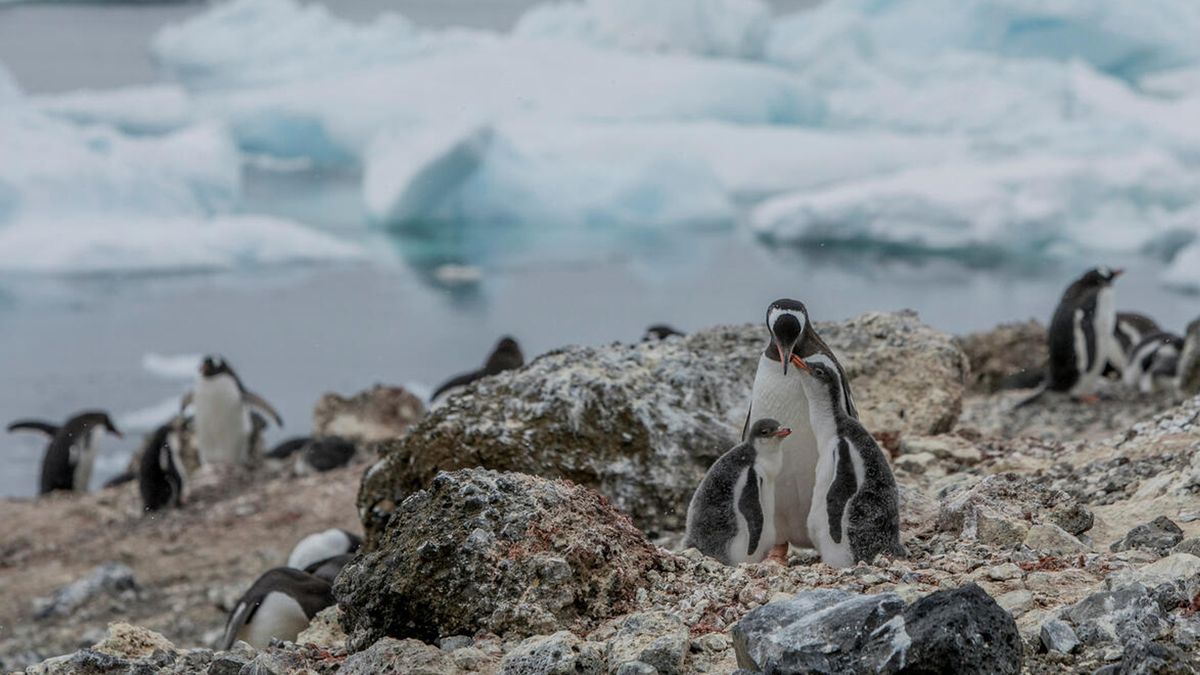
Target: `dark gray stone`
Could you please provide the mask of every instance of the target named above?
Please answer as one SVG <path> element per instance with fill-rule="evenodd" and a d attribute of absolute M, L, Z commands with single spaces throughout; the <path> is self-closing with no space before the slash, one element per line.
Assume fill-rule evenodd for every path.
<path fill-rule="evenodd" d="M 532 637 L 523 642 L 503 657 L 498 670 L 498 675 L 599 675 L 605 672 L 603 656 L 596 644 L 584 641 L 568 631 L 560 631 L 552 635 Z"/>
<path fill-rule="evenodd" d="M 1199 671 L 1196 659 L 1174 645 L 1135 640 L 1125 647 L 1124 653 L 1116 671 L 1121 675 L 1193 675 Z"/>
<path fill-rule="evenodd" d="M 912 644 L 903 653 L 903 673 L 981 674 L 1008 675 L 1022 672 L 1023 649 L 1020 635 L 1013 617 L 1002 608 L 980 587 L 972 583 L 958 589 L 937 592 L 917 600 L 903 612 L 903 623 L 898 627 L 897 639 L 905 633 Z"/>
<path fill-rule="evenodd" d="M 1136 639 L 1155 639 L 1168 628 L 1167 618 L 1149 590 L 1142 585 L 1134 583 L 1111 591 L 1103 591 L 1092 594 L 1064 611 L 1063 616 L 1072 623 L 1081 642 L 1087 645 L 1113 643 L 1122 645 Z"/>
<path fill-rule="evenodd" d="M 1043 622 L 1040 631 L 1040 641 L 1043 648 L 1047 651 L 1057 652 L 1067 654 L 1072 652 L 1079 646 L 1079 639 L 1070 625 L 1059 619 L 1051 618 Z"/>
<path fill-rule="evenodd" d="M 1166 516 L 1159 516 L 1149 523 L 1144 523 L 1133 528 L 1119 541 L 1112 544 L 1109 550 L 1117 552 L 1135 548 L 1152 550 L 1164 555 L 1183 540 L 1184 534 L 1181 528 Z"/>
<path fill-rule="evenodd" d="M 96 597 L 102 595 L 118 596 L 135 593 L 138 588 L 132 569 L 123 563 L 109 562 L 96 567 L 87 575 L 57 590 L 49 597 L 39 598 L 34 601 L 34 619 L 44 619 L 54 616 L 67 616 Z"/>

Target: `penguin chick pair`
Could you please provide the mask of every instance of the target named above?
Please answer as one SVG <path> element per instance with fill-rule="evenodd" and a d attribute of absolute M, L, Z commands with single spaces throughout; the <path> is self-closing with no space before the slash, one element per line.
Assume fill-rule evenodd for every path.
<path fill-rule="evenodd" d="M 803 373 L 801 381 L 807 395 L 810 422 L 818 450 L 811 504 L 806 523 L 809 538 L 826 564 L 837 567 L 849 567 L 860 561 L 872 561 L 878 554 L 906 555 L 900 542 L 897 487 L 889 466 L 875 440 L 845 408 L 844 376 L 834 360 L 822 353 L 804 359 L 792 354 L 788 361 Z M 747 441 L 727 452 L 710 468 L 690 503 L 685 543 L 727 564 L 762 561 L 769 554 L 775 539 L 776 481 L 783 461 L 783 441 L 792 432 L 769 417 L 751 424 Z"/>
<path fill-rule="evenodd" d="M 106 432 L 121 439 L 122 435 L 105 411 L 93 410 L 78 413 L 59 425 L 42 420 L 25 419 L 12 422 L 7 428 L 9 432 L 27 430 L 39 432 L 47 435 L 50 439 L 43 456 L 39 495 L 45 495 L 54 491 L 86 492 L 90 481 L 98 449 L 97 438 Z"/>

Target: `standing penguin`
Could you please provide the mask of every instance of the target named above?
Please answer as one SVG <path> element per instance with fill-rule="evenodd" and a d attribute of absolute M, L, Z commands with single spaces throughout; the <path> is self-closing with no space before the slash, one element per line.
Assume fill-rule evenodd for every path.
<path fill-rule="evenodd" d="M 748 440 L 751 419 L 773 418 L 793 431 L 782 445 L 783 465 L 776 483 L 775 519 L 777 548 L 771 554 L 778 557 L 786 556 L 788 543 L 804 548 L 812 545 L 807 526 L 819 449 L 811 424 L 806 391 L 795 368 L 788 372 L 792 355 L 807 357 L 823 353 L 837 368 L 845 385 L 839 404 L 847 415 L 857 418 L 857 412 L 848 382 L 832 351 L 821 339 L 812 325 L 805 306 L 797 300 L 783 299 L 774 302 L 767 308 L 766 321 L 770 339 L 760 358 L 753 386 L 751 403 L 743 433 L 743 440 Z"/>
<path fill-rule="evenodd" d="M 282 426 L 282 419 L 272 406 L 261 397 L 246 389 L 230 365 L 220 356 L 207 356 L 201 364 L 195 386 L 181 400 L 181 411 L 194 404 L 193 424 L 196 442 L 202 463 L 206 465 L 234 465 L 245 466 L 251 463 L 251 448 L 257 434 L 252 418 L 252 409 L 257 408 L 271 416 L 278 426 Z"/>
<path fill-rule="evenodd" d="M 1056 309 L 1048 331 L 1049 358 L 1046 375 L 1040 390 L 1016 405 L 1026 405 L 1038 399 L 1047 391 L 1066 392 L 1072 396 L 1086 400 L 1094 400 L 1095 390 L 1106 365 L 1113 359 L 1123 365 L 1124 357 L 1115 355 L 1119 350 L 1114 333 L 1116 322 L 1115 300 L 1111 282 L 1123 272 L 1102 266 L 1089 270 L 1066 289 Z"/>
<path fill-rule="evenodd" d="M 186 464 L 182 456 L 185 441 L 183 437 L 188 431 L 188 420 L 180 416 L 159 427 L 148 440 L 142 452 L 138 472 L 139 488 L 145 511 L 156 511 L 168 507 L 179 508 L 183 504 L 187 475 Z"/>
<path fill-rule="evenodd" d="M 847 414 L 841 405 L 844 399 L 844 376 L 836 363 L 822 353 L 803 359 L 793 357 L 795 365 L 802 371 L 813 427 L 820 453 L 817 468 L 812 507 L 807 520 L 810 537 L 825 563 L 835 567 L 849 567 L 860 561 L 869 562 L 882 553 L 904 556 L 905 552 L 900 543 L 897 486 L 889 465 L 877 443 L 857 419 Z"/>
<path fill-rule="evenodd" d="M 1137 387 L 1142 393 L 1151 393 L 1174 385 L 1177 378 L 1184 341 L 1182 337 L 1164 332 L 1159 332 L 1145 337 L 1131 349 L 1129 361 L 1124 371 L 1123 380 L 1127 385 Z"/>
<path fill-rule="evenodd" d="M 7 431 L 30 430 L 42 432 L 51 438 L 43 457 L 40 491 L 42 495 L 56 490 L 86 492 L 89 484 L 97 452 L 96 440 L 99 435 L 108 432 L 118 437 L 122 436 L 105 411 L 84 411 L 70 418 L 61 426 L 38 420 L 21 420 L 13 422 L 7 427 Z"/>
<path fill-rule="evenodd" d="M 523 354 L 516 340 L 509 336 L 504 336 L 496 345 L 481 369 L 455 376 L 438 387 L 430 398 L 430 401 L 436 401 L 463 387 L 476 380 L 505 371 L 520 368 L 525 364 Z"/>
<path fill-rule="evenodd" d="M 762 561 L 774 547 L 776 538 L 774 517 L 775 483 L 783 462 L 781 450 L 782 441 L 792 432 L 772 419 L 760 419 L 751 426 L 748 439 L 725 453 L 711 466 L 693 496 L 688 509 L 685 545 L 693 547 L 727 565 Z"/>
<path fill-rule="evenodd" d="M 274 568 L 263 574 L 239 600 L 228 618 L 220 649 L 228 651 L 238 639 L 258 649 L 266 649 L 273 638 L 293 642 L 318 612 L 334 603 L 331 586 L 327 581 L 302 571 L 289 568 Z"/>

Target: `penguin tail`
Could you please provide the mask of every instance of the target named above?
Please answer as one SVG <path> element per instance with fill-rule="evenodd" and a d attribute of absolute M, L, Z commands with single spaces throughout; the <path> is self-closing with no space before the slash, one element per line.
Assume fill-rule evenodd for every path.
<path fill-rule="evenodd" d="M 47 422 L 39 420 L 18 420 L 8 424 L 7 431 L 10 432 L 24 430 L 40 432 L 52 437 L 56 435 L 59 429 L 57 425 Z"/>

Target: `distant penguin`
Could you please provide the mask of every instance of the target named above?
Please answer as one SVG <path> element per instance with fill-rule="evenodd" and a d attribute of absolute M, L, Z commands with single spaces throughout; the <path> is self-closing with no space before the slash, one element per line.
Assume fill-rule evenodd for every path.
<path fill-rule="evenodd" d="M 296 544 L 289 556 L 287 566 L 291 568 L 302 570 L 313 564 L 344 554 L 357 552 L 362 544 L 362 539 L 357 535 L 346 530 L 338 528 L 331 528 L 326 530 L 308 535 Z"/>
<path fill-rule="evenodd" d="M 139 487 L 145 511 L 155 511 L 170 507 L 177 508 L 183 505 L 187 479 L 187 468 L 182 456 L 184 440 L 182 436 L 186 431 L 187 420 L 177 418 L 158 428 L 149 439 L 142 451 L 138 475 Z"/>
<path fill-rule="evenodd" d="M 516 369 L 524 366 L 524 358 L 518 343 L 510 336 L 504 336 L 496 345 L 481 369 L 455 376 L 438 387 L 430 398 L 431 401 L 436 401 L 465 386 L 479 379 L 497 374 L 504 371 Z"/>
<path fill-rule="evenodd" d="M 356 553 L 347 553 L 323 560 L 315 562 L 307 566 L 304 571 L 325 581 L 332 585 L 343 568 L 348 564 L 353 561 L 356 556 Z"/>
<path fill-rule="evenodd" d="M 272 406 L 261 397 L 246 389 L 230 365 L 220 356 L 207 356 L 202 363 L 193 389 L 186 394 L 181 402 L 181 412 L 190 405 L 194 406 L 193 423 L 195 438 L 202 465 L 248 466 L 254 462 L 253 449 L 257 445 L 258 430 L 252 419 L 252 409 L 257 408 L 270 415 L 277 425 L 282 426 L 282 419 Z"/>
<path fill-rule="evenodd" d="M 645 332 L 642 338 L 642 342 L 651 342 L 665 339 L 669 337 L 677 336 L 682 337 L 686 334 L 667 324 L 656 324 L 648 327 Z"/>
<path fill-rule="evenodd" d="M 782 442 L 792 432 L 772 419 L 759 419 L 751 426 L 748 439 L 725 453 L 711 466 L 693 496 L 688 508 L 685 544 L 728 565 L 746 562 L 761 562 L 775 546 L 774 506 L 775 502 L 775 482 L 783 463 Z"/>
<path fill-rule="evenodd" d="M 769 341 L 759 360 L 752 391 L 752 398 L 742 439 L 747 441 L 751 419 L 772 418 L 793 432 L 783 443 L 783 464 L 776 486 L 775 516 L 777 555 L 786 555 L 787 543 L 802 547 L 812 546 L 807 527 L 818 455 L 818 449 L 811 423 L 806 391 L 796 370 L 790 367 L 792 355 L 807 357 L 823 353 L 837 366 L 837 361 L 832 351 L 820 338 L 809 319 L 806 307 L 796 300 L 784 299 L 773 303 L 767 308 L 766 317 Z M 857 417 L 857 411 L 848 385 L 839 404 L 850 417 Z"/>
<path fill-rule="evenodd" d="M 96 443 L 98 436 L 106 432 L 118 437 L 122 436 L 105 411 L 84 411 L 70 418 L 60 426 L 40 420 L 17 420 L 7 427 L 8 431 L 30 430 L 44 433 L 51 438 L 43 457 L 40 490 L 42 495 L 58 490 L 81 492 L 87 492 L 98 448 Z"/>
<path fill-rule="evenodd" d="M 1020 407 L 1036 401 L 1047 391 L 1064 392 L 1078 398 L 1089 398 L 1093 396 L 1105 367 L 1112 359 L 1124 364 L 1124 357 L 1115 355 L 1119 350 L 1114 334 L 1116 322 L 1115 300 L 1112 283 L 1123 271 L 1101 266 L 1089 270 L 1066 289 L 1056 309 L 1048 331 L 1049 362 L 1040 390 L 1016 405 Z"/>
<path fill-rule="evenodd" d="M 810 537 L 825 563 L 835 567 L 849 567 L 860 561 L 870 562 L 881 553 L 903 556 L 905 552 L 900 542 L 897 486 L 888 462 L 875 440 L 859 421 L 844 411 L 844 375 L 833 360 L 821 353 L 804 359 L 793 357 L 795 365 L 802 371 L 812 422 L 820 453 L 816 469 L 812 506 L 807 521 Z"/>
<path fill-rule="evenodd" d="M 1127 385 L 1137 387 L 1142 393 L 1151 393 L 1173 387 L 1178 376 L 1179 367 L 1184 341 L 1182 337 L 1163 332 L 1145 336 L 1140 342 L 1131 349 L 1129 360 L 1124 372 L 1123 380 Z"/>
<path fill-rule="evenodd" d="M 295 456 L 294 470 L 297 475 L 305 475 L 328 471 L 346 466 L 353 458 L 357 451 L 357 446 L 348 439 L 338 436 L 326 436 L 324 437 L 300 437 L 287 440 L 281 443 L 265 455 L 270 459 L 285 459 L 291 456 Z"/>
<path fill-rule="evenodd" d="M 1140 344 L 1145 337 L 1162 332 L 1157 323 L 1149 317 L 1135 312 L 1117 312 L 1114 327 L 1114 338 L 1116 342 L 1116 349 L 1109 359 L 1109 364 L 1106 368 L 1104 374 L 1108 375 L 1112 373 L 1122 375 L 1135 347 Z"/>
<path fill-rule="evenodd" d="M 229 650 L 238 639 L 257 649 L 266 649 L 273 638 L 293 642 L 318 612 L 334 603 L 331 586 L 327 581 L 297 569 L 285 568 L 274 568 L 263 574 L 239 600 L 228 618 L 220 649 Z"/>

